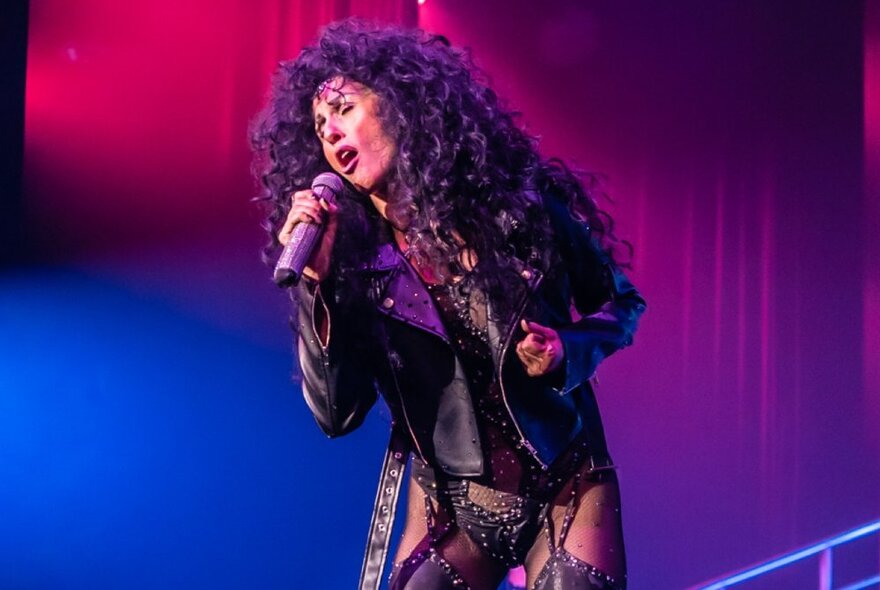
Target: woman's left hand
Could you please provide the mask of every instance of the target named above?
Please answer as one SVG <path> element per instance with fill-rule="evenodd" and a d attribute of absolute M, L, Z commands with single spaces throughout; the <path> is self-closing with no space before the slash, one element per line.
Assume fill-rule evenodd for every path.
<path fill-rule="evenodd" d="M 555 330 L 523 319 L 521 323 L 522 328 L 526 333 L 526 337 L 517 344 L 516 351 L 529 376 L 535 377 L 544 375 L 553 371 L 561 366 L 564 356 L 564 350 L 561 339 Z"/>

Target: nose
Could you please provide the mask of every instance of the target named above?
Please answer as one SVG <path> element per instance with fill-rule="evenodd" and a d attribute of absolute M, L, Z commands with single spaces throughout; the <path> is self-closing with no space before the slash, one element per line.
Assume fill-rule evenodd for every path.
<path fill-rule="evenodd" d="M 325 124 L 322 131 L 322 139 L 326 142 L 332 145 L 339 141 L 343 136 L 342 132 L 331 117 Z"/>

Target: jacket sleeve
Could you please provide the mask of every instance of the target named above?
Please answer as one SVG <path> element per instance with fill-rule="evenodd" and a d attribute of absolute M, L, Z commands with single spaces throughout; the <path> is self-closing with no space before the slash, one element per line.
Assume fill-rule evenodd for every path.
<path fill-rule="evenodd" d="M 549 213 L 565 268 L 571 285 L 574 304 L 581 318 L 573 323 L 558 330 L 564 349 L 564 384 L 559 390 L 561 394 L 567 394 L 592 377 L 601 361 L 621 348 L 632 344 L 639 318 L 646 309 L 646 303 L 633 285 L 591 236 L 587 225 L 572 218 L 565 204 L 554 199 L 545 199 L 545 205 Z"/>
<path fill-rule="evenodd" d="M 360 426 L 369 410 L 376 401 L 377 395 L 372 374 L 367 368 L 363 353 L 355 349 L 357 335 L 351 326 L 363 323 L 364 318 L 346 318 L 336 307 L 331 297 L 324 295 L 323 290 L 332 292 L 332 286 L 324 283 L 318 284 L 304 279 L 298 286 L 298 320 L 299 324 L 298 355 L 302 376 L 302 391 L 306 402 L 322 431 L 330 437 L 345 435 Z"/>

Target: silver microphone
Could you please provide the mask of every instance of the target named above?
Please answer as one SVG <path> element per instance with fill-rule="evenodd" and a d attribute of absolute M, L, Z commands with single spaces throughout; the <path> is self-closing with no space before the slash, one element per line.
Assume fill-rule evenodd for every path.
<path fill-rule="evenodd" d="M 276 264 L 273 276 L 274 282 L 281 287 L 289 287 L 297 284 L 308 261 L 315 248 L 320 241 L 324 228 L 322 224 L 310 222 L 301 222 L 296 224 L 290 238 Z M 319 174 L 312 182 L 311 189 L 317 199 L 323 199 L 335 205 L 336 197 L 343 189 L 343 183 L 339 176 L 328 172 Z"/>

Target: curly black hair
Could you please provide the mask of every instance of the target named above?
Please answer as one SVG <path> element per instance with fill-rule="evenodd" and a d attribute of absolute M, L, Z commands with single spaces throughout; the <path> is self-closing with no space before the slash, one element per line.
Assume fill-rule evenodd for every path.
<path fill-rule="evenodd" d="M 336 77 L 368 86 L 379 98 L 379 118 L 386 134 L 396 143 L 396 157 L 389 172 L 386 215 L 406 229 L 411 254 L 441 277 L 461 273 L 462 249 L 472 249 L 478 262 L 470 278 L 493 302 L 495 309 L 505 309 L 517 259 L 548 272 L 558 256 L 548 218 L 538 196 L 563 200 L 575 217 L 589 224 L 593 236 L 611 256 L 622 243 L 613 234 L 613 219 L 597 207 L 597 176 L 575 174 L 559 159 L 541 159 L 535 140 L 516 125 L 516 114 L 502 103 L 466 50 L 455 48 L 442 36 L 351 19 L 327 26 L 316 44 L 305 48 L 295 60 L 282 63 L 274 78 L 270 101 L 251 129 L 251 142 L 256 154 L 254 171 L 266 189 L 261 199 L 270 205 L 263 226 L 270 238 L 263 255 L 267 261 L 276 257 L 279 244 L 276 236 L 289 210 L 291 193 L 308 186 L 317 174 L 330 170 L 316 134 L 312 106 L 319 85 Z M 387 229 L 369 203 L 350 186 L 341 199 L 339 239 L 334 247 L 335 274 L 344 276 L 369 258 L 372 250 L 364 244 L 377 244 L 389 238 Z"/>

